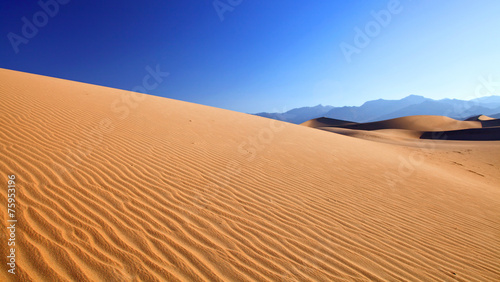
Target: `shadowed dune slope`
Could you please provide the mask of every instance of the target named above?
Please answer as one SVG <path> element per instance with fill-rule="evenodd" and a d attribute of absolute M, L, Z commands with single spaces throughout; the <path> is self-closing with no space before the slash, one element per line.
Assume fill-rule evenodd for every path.
<path fill-rule="evenodd" d="M 458 140 L 481 141 L 487 141 L 500 140 L 500 127 L 490 127 L 488 128 L 473 129 L 457 130 L 449 131 L 429 132 L 425 132 L 419 137 L 422 139 L 431 139 L 454 140 Z"/>
<path fill-rule="evenodd" d="M 0 281 L 256 281 L 423 280 L 498 281 L 500 277 L 500 145 L 496 141 L 464 146 L 459 143 L 443 147 L 439 140 L 422 140 L 427 147 L 416 148 L 373 142 L 244 114 L 184 102 L 80 83 L 0 69 L 0 173 L 4 189 L 0 196 L 1 233 L 2 237 Z M 5 192 L 9 173 L 16 175 L 16 276 L 7 273 L 7 196 Z"/>
<path fill-rule="evenodd" d="M 498 127 L 500 127 L 500 119 L 497 119 L 483 115 L 478 115 L 480 116 L 474 116 L 467 119 L 465 120 L 468 121 L 479 121 L 481 124 L 483 128 Z"/>
<path fill-rule="evenodd" d="M 489 118 L 485 116 L 478 116 L 470 118 L 466 121 L 455 120 L 447 117 L 437 116 L 410 116 L 383 121 L 368 123 L 355 123 L 333 119 L 325 118 L 314 119 L 306 122 L 300 125 L 314 128 L 349 136 L 371 140 L 383 140 L 424 139 L 459 140 L 470 141 L 495 141 L 500 140 L 500 120 Z"/>
<path fill-rule="evenodd" d="M 357 124 L 358 123 L 343 120 L 327 118 L 326 117 L 322 117 L 320 118 L 312 119 L 301 124 L 301 125 L 309 127 L 317 128 L 318 127 L 340 126 L 351 125 Z"/>
<path fill-rule="evenodd" d="M 482 121 L 495 120 L 494 118 L 484 115 L 476 115 L 478 116 L 473 116 L 469 118 L 466 119 L 466 121 Z"/>
<path fill-rule="evenodd" d="M 476 128 L 481 128 L 481 122 L 477 121 L 461 121 L 442 116 L 417 115 L 415 116 L 410 116 L 374 122 L 364 123 L 356 123 L 334 124 L 328 125 L 327 118 L 322 118 L 323 120 L 319 126 L 315 126 L 317 123 L 312 122 L 302 125 L 313 127 L 319 127 L 332 126 L 342 128 L 361 130 L 399 129 L 421 131 L 443 131 Z"/>
<path fill-rule="evenodd" d="M 490 119 L 492 120 L 487 120 L 481 121 L 481 124 L 483 128 L 500 127 L 500 119 Z"/>

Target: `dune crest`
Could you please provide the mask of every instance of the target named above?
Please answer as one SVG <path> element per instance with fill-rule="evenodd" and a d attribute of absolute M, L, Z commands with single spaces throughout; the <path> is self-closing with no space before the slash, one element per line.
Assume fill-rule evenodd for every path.
<path fill-rule="evenodd" d="M 379 143 L 210 107 L 87 84 L 0 69 L 0 123 L 2 127 L 0 143 L 0 172 L 5 187 L 8 175 L 16 174 L 17 195 L 16 276 L 6 272 L 8 245 L 1 243 L 2 262 L 1 281 L 241 281 L 435 280 L 497 281 L 500 277 L 500 175 L 500 144 L 495 141 L 466 146 L 459 145 L 418 148 Z M 4 188 L 0 198 L 1 229 L 6 230 L 7 195 Z M 415 124 L 413 128 L 425 129 L 426 124 Z M 455 128 L 445 119 L 441 124 Z"/>
<path fill-rule="evenodd" d="M 495 120 L 494 118 L 484 115 L 479 115 L 477 116 L 473 116 L 469 118 L 466 119 L 466 121 L 480 121 Z"/>

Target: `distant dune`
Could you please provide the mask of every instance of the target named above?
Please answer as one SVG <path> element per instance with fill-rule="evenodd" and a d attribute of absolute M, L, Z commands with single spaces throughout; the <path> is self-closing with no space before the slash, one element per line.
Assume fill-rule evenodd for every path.
<path fill-rule="evenodd" d="M 424 116 L 410 116 L 375 122 L 363 123 L 355 123 L 343 121 L 343 123 L 328 125 L 343 128 L 362 130 L 398 129 L 422 131 L 431 131 L 438 128 L 441 130 L 454 130 L 474 128 L 481 128 L 481 123 L 477 121 L 460 121 L 442 116 Z M 328 118 L 321 118 L 322 123 L 326 125 L 328 124 Z M 308 121 L 302 125 L 312 124 L 312 121 Z"/>
<path fill-rule="evenodd" d="M 390 139 L 413 138 L 450 140 L 479 141 L 496 141 L 500 140 L 500 120 L 487 117 L 482 115 L 469 118 L 465 121 L 461 121 L 441 116 L 411 116 L 375 122 L 365 123 L 356 123 L 345 121 L 339 122 L 338 120 L 326 118 L 313 119 L 302 124 L 302 125 L 351 136 L 367 139 Z"/>
<path fill-rule="evenodd" d="M 466 121 L 481 121 L 494 120 L 496 119 L 485 115 L 476 115 L 478 116 L 474 116 L 466 119 Z"/>
<path fill-rule="evenodd" d="M 391 144 L 361 139 L 245 114 L 153 96 L 41 76 L 0 69 L 0 154 L 0 172 L 4 189 L 0 196 L 2 270 L 0 281 L 370 281 L 500 281 L 500 141 L 474 142 L 412 139 L 410 146 L 394 137 Z M 437 117 L 409 117 L 371 124 L 352 124 L 337 120 L 331 123 L 347 130 L 379 134 L 378 138 L 387 138 L 397 132 L 429 131 L 438 127 L 442 130 L 467 130 L 482 127 L 479 121 L 458 121 Z M 16 188 L 15 275 L 8 273 L 7 256 L 11 251 L 8 245 L 7 175 L 15 175 Z M 309 124 L 327 126 L 329 120 L 317 120 Z"/>

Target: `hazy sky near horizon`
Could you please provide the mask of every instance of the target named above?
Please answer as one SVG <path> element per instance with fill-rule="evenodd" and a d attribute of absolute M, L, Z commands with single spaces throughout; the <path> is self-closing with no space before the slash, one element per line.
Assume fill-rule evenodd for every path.
<path fill-rule="evenodd" d="M 285 111 L 295 107 L 318 105 L 359 105 L 366 101 L 380 98 L 397 99 L 414 94 L 436 99 L 445 98 L 471 99 L 476 97 L 478 87 L 488 80 L 490 85 L 481 89 L 481 95 L 500 95 L 500 2 L 495 0 L 461 1 L 404 0 L 398 1 L 251 1 L 247 0 L 121 1 L 40 0 L 41 3 L 53 3 L 44 8 L 36 1 L 3 1 L 0 5 L 0 67 L 128 90 L 141 85 L 148 74 L 147 67 L 170 73 L 157 85 L 151 77 L 147 79 L 150 94 L 244 112 Z"/>

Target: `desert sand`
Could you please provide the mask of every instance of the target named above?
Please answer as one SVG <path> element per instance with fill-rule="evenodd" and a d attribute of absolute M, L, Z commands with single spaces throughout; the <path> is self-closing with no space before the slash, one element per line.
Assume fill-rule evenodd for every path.
<path fill-rule="evenodd" d="M 360 130 L 377 136 L 364 139 L 195 104 L 65 80 L 0 69 L 0 173 L 3 187 L 0 196 L 2 270 L 0 281 L 368 281 L 449 281 L 500 281 L 500 141 L 423 140 L 416 137 L 420 131 L 481 129 L 481 121 L 454 122 L 444 118 L 421 119 L 413 117 L 396 121 L 383 132 Z M 16 176 L 16 275 L 8 273 L 7 175 Z"/>

